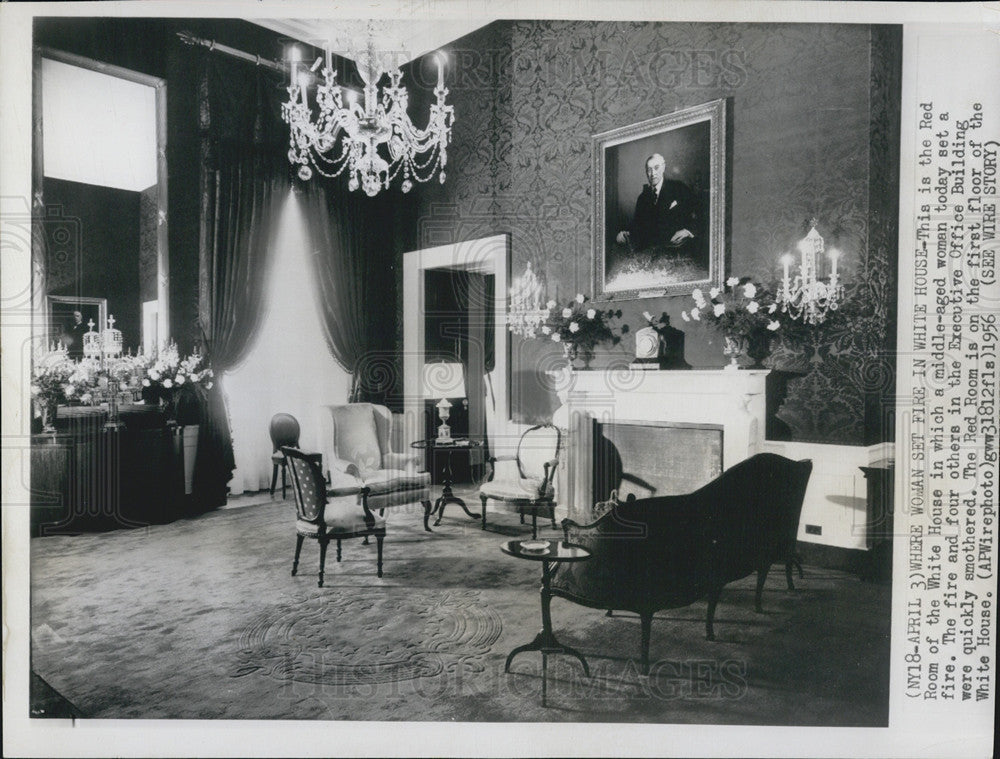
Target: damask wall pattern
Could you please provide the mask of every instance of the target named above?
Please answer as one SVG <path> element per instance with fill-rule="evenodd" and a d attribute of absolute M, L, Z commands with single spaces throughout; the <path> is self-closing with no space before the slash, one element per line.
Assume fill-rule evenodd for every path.
<path fill-rule="evenodd" d="M 771 366 L 791 372 L 786 398 L 778 414 L 796 440 L 851 444 L 871 443 L 872 431 L 866 429 L 866 399 L 875 385 L 883 394 L 893 378 L 884 372 L 894 309 L 895 216 L 890 204 L 897 191 L 898 158 L 883 146 L 898 143 L 898 85 L 899 35 L 865 25 L 644 23 L 519 21 L 498 23 L 455 44 L 459 76 L 468 82 L 493 78 L 496 88 L 452 87 L 456 112 L 455 143 L 448 182 L 432 198 L 454 213 L 453 240 L 508 231 L 512 238 L 512 273 L 517 274 L 529 262 L 545 276 L 548 294 L 561 300 L 592 291 L 592 135 L 720 98 L 730 102 L 730 229 L 725 272 L 769 282 L 778 279 L 781 253 L 794 249 L 814 216 L 827 242 L 845 251 L 840 267 L 858 301 L 824 329 L 774 353 Z M 531 382 L 532 370 L 558 362 L 557 346 L 514 341 L 512 403 L 532 391 L 515 383 Z M 674 298 L 617 301 L 625 323 L 641 327 L 643 311 L 667 312 L 677 328 L 690 299 Z M 721 338 L 707 330 L 687 329 L 686 361 L 701 367 L 723 366 Z M 629 339 L 599 354 L 594 366 L 626 362 L 634 347 Z M 461 71 L 464 50 L 477 65 L 469 77 Z"/>

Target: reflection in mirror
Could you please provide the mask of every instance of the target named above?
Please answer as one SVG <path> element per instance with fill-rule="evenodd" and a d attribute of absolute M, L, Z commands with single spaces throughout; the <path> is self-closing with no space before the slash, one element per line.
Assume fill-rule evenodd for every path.
<path fill-rule="evenodd" d="M 39 56 L 42 124 L 41 188 L 44 207 L 45 291 L 49 304 L 46 343 L 58 341 L 68 347 L 72 355 L 77 349 L 63 317 L 72 317 L 73 303 L 91 311 L 99 300 L 106 304 L 94 330 L 104 329 L 108 312 L 113 313 L 127 349 L 150 351 L 164 344 L 168 335 L 166 305 L 167 300 L 166 189 L 164 138 L 165 83 L 160 79 L 57 51 L 43 50 Z"/>

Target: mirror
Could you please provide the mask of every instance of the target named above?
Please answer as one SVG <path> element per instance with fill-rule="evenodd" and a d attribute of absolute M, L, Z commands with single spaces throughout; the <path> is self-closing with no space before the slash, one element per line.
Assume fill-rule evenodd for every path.
<path fill-rule="evenodd" d="M 95 332 L 106 328 L 108 316 L 113 315 L 127 350 L 154 349 L 164 345 L 169 336 L 165 142 L 166 86 L 162 79 L 52 49 L 36 51 L 36 113 L 42 138 L 35 141 L 35 192 L 43 213 L 40 227 L 44 246 L 45 344 L 61 342 L 75 355 L 73 311 L 82 312 L 84 326 L 96 312 Z"/>

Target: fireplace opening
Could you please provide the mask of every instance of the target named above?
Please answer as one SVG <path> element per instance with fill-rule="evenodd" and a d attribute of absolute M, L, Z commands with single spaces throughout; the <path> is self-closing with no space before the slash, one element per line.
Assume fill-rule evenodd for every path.
<path fill-rule="evenodd" d="M 631 421 L 600 422 L 593 419 L 594 462 L 593 475 L 593 493 L 596 500 L 606 500 L 614 489 L 622 501 L 631 493 L 637 498 L 688 493 L 708 483 L 723 471 L 723 427 L 718 425 Z"/>

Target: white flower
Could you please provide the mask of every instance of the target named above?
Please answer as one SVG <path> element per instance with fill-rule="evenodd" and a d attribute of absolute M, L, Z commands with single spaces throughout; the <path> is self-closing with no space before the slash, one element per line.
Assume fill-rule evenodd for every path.
<path fill-rule="evenodd" d="M 586 317 L 591 320 L 595 318 L 596 314 L 596 310 L 594 309 L 588 309 L 587 314 L 586 312 Z"/>
<path fill-rule="evenodd" d="M 561 338 L 558 332 L 553 332 L 551 336 L 552 341 L 557 343 L 561 341 Z"/>
<path fill-rule="evenodd" d="M 579 331 L 580 327 L 578 323 L 576 322 L 571 322 L 569 326 L 569 330 L 571 333 L 575 333 Z"/>
<path fill-rule="evenodd" d="M 743 288 L 744 296 L 747 298 L 754 298 L 757 292 L 756 286 L 752 283 L 746 283 Z"/>
<path fill-rule="evenodd" d="M 149 371 L 149 378 L 154 381 L 160 380 L 160 372 L 155 369 Z"/>
<path fill-rule="evenodd" d="M 724 313 L 726 309 L 725 304 L 719 303 L 721 304 L 715 304 L 713 308 L 713 312 L 716 317 L 720 317 Z"/>
<path fill-rule="evenodd" d="M 184 384 L 185 380 L 185 376 L 183 374 L 179 374 L 176 379 L 176 385 L 180 385 Z"/>
<path fill-rule="evenodd" d="M 704 296 L 702 290 L 699 288 L 695 288 L 692 292 L 692 297 L 696 302 L 704 300 Z"/>
<path fill-rule="evenodd" d="M 773 314 L 777 309 L 777 303 L 773 303 L 771 304 L 770 304 L 767 310 L 768 314 Z"/>
<path fill-rule="evenodd" d="M 541 329 L 542 333 L 546 335 L 552 334 L 551 333 L 551 329 L 548 325 L 543 325 Z"/>
<path fill-rule="evenodd" d="M 151 385 L 150 381 L 147 377 L 142 380 L 142 385 L 145 387 L 150 387 Z"/>
<path fill-rule="evenodd" d="M 555 300 L 549 300 L 546 305 L 546 306 L 550 311 L 556 308 L 556 304 Z"/>
<path fill-rule="evenodd" d="M 564 308 L 561 313 L 563 318 L 570 318 L 572 315 L 572 310 L 569 308 Z"/>
<path fill-rule="evenodd" d="M 65 394 L 68 398 L 69 397 L 75 394 L 75 387 L 72 385 L 67 385 L 65 389 Z"/>
<path fill-rule="evenodd" d="M 690 314 L 690 318 L 696 321 L 700 321 L 700 312 L 697 308 L 691 310 Z"/>
<path fill-rule="evenodd" d="M 709 296 L 713 299 L 717 297 L 720 293 L 720 289 L 717 287 L 712 287 L 709 292 Z"/>
<path fill-rule="evenodd" d="M 681 311 L 681 316 L 684 321 L 689 322 L 691 321 L 691 318 L 686 311 Z"/>
<path fill-rule="evenodd" d="M 747 311 L 752 314 L 756 314 L 759 309 L 759 304 L 757 301 L 751 300 L 746 306 Z"/>
<path fill-rule="evenodd" d="M 773 331 L 777 330 L 780 325 L 777 320 L 773 320 L 768 323 L 767 328 L 768 330 Z"/>
<path fill-rule="evenodd" d="M 585 297 L 582 293 L 578 293 L 575 298 L 577 302 L 581 304 L 585 301 Z"/>
<path fill-rule="evenodd" d="M 168 389 L 172 387 L 174 382 L 170 379 L 168 378 L 163 380 L 163 387 Z"/>
<path fill-rule="evenodd" d="M 730 287 L 734 287 L 739 284 L 739 277 L 731 277 L 726 280 L 726 285 Z"/>
<path fill-rule="evenodd" d="M 212 388 L 214 383 L 210 381 L 205 385 L 206 390 L 207 389 L 211 389 Z"/>

